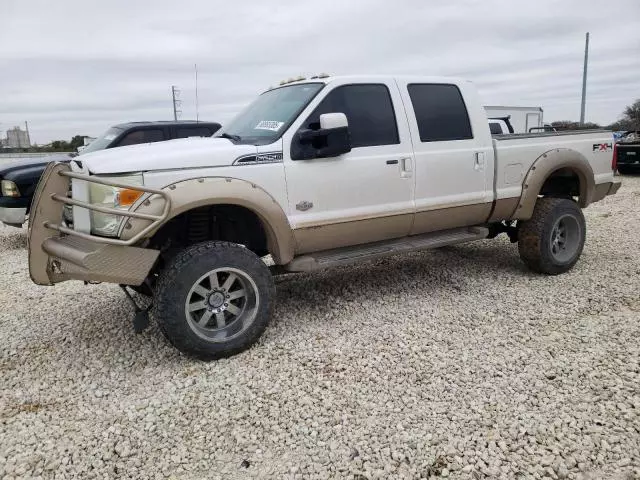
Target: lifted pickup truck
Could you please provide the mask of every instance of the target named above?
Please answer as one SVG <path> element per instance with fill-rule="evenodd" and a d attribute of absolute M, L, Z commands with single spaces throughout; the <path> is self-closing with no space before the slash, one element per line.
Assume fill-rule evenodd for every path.
<path fill-rule="evenodd" d="M 473 84 L 453 78 L 317 77 L 268 90 L 213 138 L 193 138 L 92 153 L 66 164 L 50 163 L 37 189 L 29 232 L 30 276 L 36 284 L 49 285 L 71 279 L 119 284 L 147 288 L 153 296 L 153 315 L 172 344 L 182 351 L 207 359 L 232 355 L 254 344 L 268 324 L 274 300 L 273 273 L 262 258 L 270 254 L 275 272 L 304 272 L 399 253 L 483 239 L 505 232 L 517 243 L 522 260 L 533 271 L 555 275 L 571 269 L 581 255 L 587 230 L 581 209 L 616 192 L 621 184 L 614 178 L 612 134 L 604 130 L 567 133 L 512 134 L 492 138 L 486 116 Z M 72 219 L 62 215 L 65 204 L 73 207 Z"/>
<path fill-rule="evenodd" d="M 10 226 L 21 227 L 26 220 L 31 203 L 32 197 L 40 177 L 48 164 L 53 161 L 69 161 L 72 157 L 68 154 L 60 154 L 44 157 L 19 160 L 5 165 L 0 165 L 0 222 Z M 176 121 L 157 121 L 155 122 L 131 122 L 113 126 L 93 141 L 78 154 L 82 155 L 100 150 L 142 143 L 157 142 L 175 138 L 183 138 L 195 136 L 211 136 L 220 128 L 220 124 L 212 122 Z"/>

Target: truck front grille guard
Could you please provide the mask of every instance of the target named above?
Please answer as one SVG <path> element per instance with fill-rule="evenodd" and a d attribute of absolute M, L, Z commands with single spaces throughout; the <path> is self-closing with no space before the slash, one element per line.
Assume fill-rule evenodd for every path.
<path fill-rule="evenodd" d="M 44 227 L 69 235 L 74 236 L 95 242 L 112 245 L 130 246 L 136 243 L 148 233 L 159 226 L 168 216 L 171 204 L 169 195 L 162 190 L 141 186 L 100 179 L 94 176 L 67 171 L 59 171 L 59 175 L 70 178 L 112 187 L 132 189 L 161 196 L 164 201 L 164 207 L 161 215 L 154 215 L 123 210 L 96 205 L 57 194 L 52 194 L 50 198 L 54 201 L 98 212 L 122 217 L 135 218 L 152 221 L 152 223 L 128 240 L 103 237 L 80 232 L 62 225 L 49 222 L 44 223 Z"/>

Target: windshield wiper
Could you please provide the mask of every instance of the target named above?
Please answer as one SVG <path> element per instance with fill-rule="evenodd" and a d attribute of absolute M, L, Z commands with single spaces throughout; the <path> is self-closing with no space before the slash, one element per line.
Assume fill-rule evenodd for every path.
<path fill-rule="evenodd" d="M 233 141 L 241 141 L 241 137 L 238 135 L 230 134 L 225 132 L 219 135 L 219 138 L 225 138 L 229 139 Z"/>

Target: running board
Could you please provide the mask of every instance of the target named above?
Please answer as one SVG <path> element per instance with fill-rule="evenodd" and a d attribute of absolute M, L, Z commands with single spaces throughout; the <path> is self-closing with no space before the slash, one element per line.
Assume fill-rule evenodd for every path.
<path fill-rule="evenodd" d="M 283 266 L 284 270 L 290 272 L 304 272 L 353 263 L 357 261 L 374 259 L 405 252 L 416 251 L 462 243 L 487 238 L 489 230 L 483 227 L 468 227 L 412 236 L 380 242 L 328 250 L 300 256 L 295 258 L 289 263 Z"/>

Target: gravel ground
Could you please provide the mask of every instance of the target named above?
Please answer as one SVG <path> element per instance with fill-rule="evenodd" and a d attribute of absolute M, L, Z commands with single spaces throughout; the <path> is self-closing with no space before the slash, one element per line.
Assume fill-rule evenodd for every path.
<path fill-rule="evenodd" d="M 5 478 L 35 476 L 46 478 L 356 478 L 518 478 L 623 479 L 640 478 L 640 177 L 627 177 L 619 194 L 587 209 L 588 239 L 582 258 L 571 273 L 552 278 L 528 273 L 520 262 L 516 247 L 501 239 L 415 254 L 309 275 L 279 277 L 275 318 L 258 346 L 227 361 L 204 363 L 182 356 L 166 344 L 155 326 L 138 336 L 132 332 L 130 307 L 117 287 L 69 282 L 52 288 L 34 286 L 28 278 L 25 231 L 0 227 L 0 472 Z"/>

